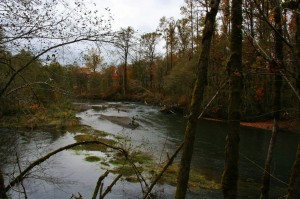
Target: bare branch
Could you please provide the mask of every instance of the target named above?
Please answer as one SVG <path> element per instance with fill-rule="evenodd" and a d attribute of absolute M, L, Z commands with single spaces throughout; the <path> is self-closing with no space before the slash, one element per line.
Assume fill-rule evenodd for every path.
<path fill-rule="evenodd" d="M 25 187 L 23 183 L 23 181 L 22 179 L 20 183 L 23 190 L 24 195 L 25 199 L 29 199 L 28 198 Z M 22 171 L 19 159 L 18 153 L 16 151 L 16 156 L 18 168 L 20 173 L 22 172 Z"/>
<path fill-rule="evenodd" d="M 101 195 L 101 199 L 103 199 L 112 189 L 112 188 L 116 183 L 122 176 L 122 174 L 119 174 L 115 179 L 107 188 L 105 192 Z"/>
<path fill-rule="evenodd" d="M 168 161 L 166 165 L 164 166 L 162 170 L 156 178 L 151 184 L 148 190 L 144 196 L 143 199 L 147 199 L 147 198 L 151 192 L 153 188 L 162 176 L 167 169 L 173 162 L 175 158 L 182 148 L 184 144 L 184 142 L 182 142 L 176 150 L 174 154 L 172 156 Z"/>
<path fill-rule="evenodd" d="M 109 173 L 108 169 L 105 173 L 100 176 L 97 182 L 96 186 L 94 190 L 94 193 L 92 199 L 96 199 L 97 195 L 98 195 L 99 189 L 102 184 L 102 180 L 103 181 L 106 176 L 107 178 L 107 176 Z M 101 196 L 101 193 L 100 194 Z"/>
<path fill-rule="evenodd" d="M 122 148 L 113 146 L 100 141 L 83 141 L 85 142 L 80 142 L 68 145 L 58 149 L 38 159 L 32 163 L 25 169 L 14 179 L 6 186 L 5 190 L 6 192 L 10 190 L 13 186 L 21 182 L 24 176 L 36 166 L 40 165 L 42 163 L 54 155 L 62 151 L 73 148 L 77 146 L 82 145 L 96 144 L 103 145 L 112 149 L 119 151 L 126 157 L 128 157 L 128 152 L 123 149 Z"/>

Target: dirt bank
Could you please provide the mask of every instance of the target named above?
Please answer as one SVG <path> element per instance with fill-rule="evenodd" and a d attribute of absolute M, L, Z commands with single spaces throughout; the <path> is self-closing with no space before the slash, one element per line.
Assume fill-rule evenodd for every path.
<path fill-rule="evenodd" d="M 280 129 L 291 132 L 296 133 L 300 133 L 300 119 L 292 119 L 290 120 L 280 121 L 279 124 Z M 263 129 L 268 130 L 272 130 L 273 124 L 273 120 L 267 120 L 269 121 L 257 122 L 241 122 L 241 126 L 245 126 L 255 128 Z M 215 119 L 211 118 L 204 118 L 202 119 L 207 120 L 221 122 L 227 122 L 224 120 Z"/>

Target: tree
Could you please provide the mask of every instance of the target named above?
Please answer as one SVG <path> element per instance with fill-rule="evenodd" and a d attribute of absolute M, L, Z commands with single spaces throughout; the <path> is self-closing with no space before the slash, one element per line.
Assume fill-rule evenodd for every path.
<path fill-rule="evenodd" d="M 117 49 L 119 50 L 119 53 L 122 58 L 123 62 L 123 69 L 122 92 L 124 96 L 125 96 L 127 88 L 127 68 L 129 56 L 129 52 L 131 48 L 133 45 L 133 39 L 135 31 L 134 30 L 132 27 L 127 27 L 126 29 L 122 28 L 121 29 L 120 31 L 116 33 L 114 40 L 114 44 Z"/>
<path fill-rule="evenodd" d="M 181 57 L 184 57 L 189 49 L 189 42 L 192 38 L 191 39 L 189 28 L 188 30 L 187 23 L 188 21 L 185 19 L 181 19 L 183 20 L 178 20 L 177 23 L 178 37 L 179 48 L 179 52 L 181 55 Z M 191 51 L 193 52 L 193 48 Z M 191 57 L 189 54 L 189 58 Z M 191 54 L 193 54 L 192 52 Z"/>
<path fill-rule="evenodd" d="M 204 17 L 203 17 L 201 12 L 207 12 L 209 8 L 209 1 L 205 0 L 206 1 L 200 0 L 185 0 L 185 5 L 180 8 L 181 12 L 181 13 L 184 17 L 184 18 L 180 20 L 185 21 L 187 27 L 188 27 L 186 31 L 188 31 L 190 39 L 188 44 L 189 48 L 189 58 L 191 59 L 193 56 L 195 51 L 195 47 L 200 47 L 200 34 L 199 36 L 200 30 L 200 26 L 202 22 L 200 21 L 204 20 Z"/>
<path fill-rule="evenodd" d="M 102 64 L 104 59 L 103 58 L 97 51 L 95 48 L 91 48 L 93 49 L 88 50 L 88 54 L 85 54 L 84 57 L 85 63 L 88 68 L 90 68 L 95 74 L 97 67 L 98 69 L 101 64 Z"/>
<path fill-rule="evenodd" d="M 221 16 L 222 23 L 221 27 L 222 33 L 225 37 L 229 37 L 230 33 L 230 0 L 223 0 L 221 5 L 222 11 L 222 18 Z"/>
<path fill-rule="evenodd" d="M 280 72 L 283 68 L 283 57 L 284 59 L 283 50 L 283 42 L 282 37 L 283 33 L 281 16 L 282 18 L 282 12 L 280 0 L 276 0 L 271 2 L 274 10 L 274 18 L 275 28 L 274 32 L 275 38 L 274 36 L 275 42 L 275 59 L 269 63 L 270 65 L 274 65 L 275 73 L 274 92 L 275 90 L 274 97 L 274 122 L 272 132 L 272 134 L 269 145 L 268 152 L 265 164 L 265 169 L 264 169 L 262 186 L 260 199 L 265 199 L 269 198 L 270 176 L 270 172 L 273 155 L 273 151 L 275 146 L 277 136 L 279 129 L 278 123 L 280 119 L 281 101 L 281 96 L 282 80 L 283 82 L 282 76 Z"/>
<path fill-rule="evenodd" d="M 3 176 L 1 169 L 0 167 L 0 198 L 2 199 L 6 199 L 7 197 L 5 189 L 5 186 Z"/>
<path fill-rule="evenodd" d="M 98 10 L 88 10 L 85 4 L 80 0 L 64 2 L 64 0 L 46 1 L 17 1 L 3 0 L 0 5 L 1 13 L 0 12 L 1 23 L 0 25 L 4 31 L 4 36 L 0 44 L 6 46 L 8 51 L 17 52 L 23 49 L 27 49 L 34 54 L 33 55 L 32 59 L 23 63 L 19 69 L 10 68 L 11 74 L 6 78 L 4 83 L 0 86 L 0 97 L 3 97 L 7 93 L 15 78 L 31 66 L 34 61 L 40 59 L 45 59 L 57 56 L 59 54 L 58 50 L 64 46 L 84 41 L 105 42 L 110 41 L 109 37 L 110 33 L 110 24 L 111 18 L 99 17 L 97 15 Z"/>
<path fill-rule="evenodd" d="M 166 46 L 165 44 L 166 52 L 166 56 L 167 62 L 166 71 L 167 73 L 173 68 L 174 64 L 174 55 L 177 44 L 176 31 L 176 23 L 173 17 L 168 19 L 165 17 L 164 17 L 160 19 L 159 30 L 160 33 L 162 33 L 164 40 L 165 38 Z"/>
<path fill-rule="evenodd" d="M 191 57 L 193 56 L 194 50 L 194 15 L 195 17 L 194 11 L 196 6 L 194 0 L 185 0 L 186 6 L 181 7 L 181 13 L 187 15 L 187 18 L 190 24 L 190 32 L 191 36 L 190 38 L 191 44 L 190 42 L 191 53 Z M 198 23 L 197 21 L 196 23 Z"/>
<path fill-rule="evenodd" d="M 177 199 L 181 199 L 185 198 L 189 177 L 189 173 L 190 167 L 193 151 L 194 140 L 196 132 L 198 118 L 200 114 L 200 110 L 206 85 L 207 85 L 207 70 L 209 62 L 210 54 L 211 42 L 215 25 L 215 18 L 217 14 L 219 6 L 220 0 L 211 1 L 211 9 L 206 15 L 206 21 L 203 33 L 202 45 L 204 50 L 201 52 L 198 64 L 198 68 L 197 79 L 195 83 L 193 92 L 192 101 L 190 107 L 190 111 L 186 128 L 185 132 L 183 149 L 177 183 L 175 198 Z"/>
<path fill-rule="evenodd" d="M 230 40 L 230 49 L 231 53 L 230 58 L 227 64 L 227 69 L 230 87 L 230 91 L 228 112 L 228 132 L 226 140 L 227 142 L 225 148 L 225 162 L 224 169 L 222 177 L 222 187 L 224 199 L 235 199 L 237 196 L 237 188 L 239 172 L 238 166 L 239 154 L 239 130 L 240 126 L 242 101 L 243 81 L 242 53 L 242 20 L 243 22 L 242 13 L 242 0 L 232 0 L 231 15 L 232 16 L 231 21 L 232 28 Z"/>
<path fill-rule="evenodd" d="M 156 47 L 158 44 L 160 36 L 161 35 L 155 32 L 151 32 L 153 33 L 147 33 L 141 36 L 141 45 L 143 48 L 145 59 L 149 67 L 148 67 L 150 86 L 150 88 L 153 88 L 153 75 L 154 71 L 153 67 L 155 62 L 155 53 Z"/>
<path fill-rule="evenodd" d="M 299 96 L 300 94 L 300 69 L 299 65 L 300 61 L 300 13 L 299 15 L 300 7 L 300 1 L 287 1 L 285 6 L 293 10 L 297 10 L 294 13 L 296 29 L 295 36 L 295 44 L 294 46 L 295 50 L 295 54 L 294 52 L 296 62 L 295 63 L 297 67 L 297 79 L 296 86 L 298 94 Z M 296 154 L 296 159 L 295 159 L 291 174 L 288 192 L 286 198 L 287 199 L 295 199 L 300 197 L 300 174 L 299 176 L 300 170 L 300 140 L 298 137 L 298 144 Z"/>

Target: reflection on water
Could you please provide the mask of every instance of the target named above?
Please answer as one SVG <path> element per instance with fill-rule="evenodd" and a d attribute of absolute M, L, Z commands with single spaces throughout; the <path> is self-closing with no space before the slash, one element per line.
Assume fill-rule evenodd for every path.
<path fill-rule="evenodd" d="M 103 103 L 101 104 L 93 104 L 93 107 L 78 114 L 83 124 L 88 125 L 96 129 L 105 131 L 110 133 L 128 138 L 135 148 L 141 148 L 155 155 L 158 161 L 165 160 L 167 153 L 171 154 L 182 140 L 185 127 L 186 119 L 179 115 L 165 115 L 160 113 L 158 108 L 134 103 Z M 91 163 L 83 160 L 88 152 L 77 153 L 70 150 L 56 155 L 39 168 L 42 180 L 29 179 L 25 182 L 30 198 L 68 198 L 79 191 L 85 198 L 90 198 L 98 177 L 107 169 L 98 163 Z M 240 155 L 240 197 L 258 198 L 262 170 L 258 167 L 263 167 L 270 137 L 269 132 L 252 128 L 241 128 Z M 192 167 L 210 179 L 220 181 L 224 162 L 224 148 L 227 129 L 226 124 L 209 121 L 200 121 L 195 143 L 195 149 L 193 157 Z M 10 132 L 4 129 L 0 131 L 2 137 L 13 136 L 17 143 L 16 148 L 21 149 L 20 157 L 27 164 L 42 154 L 74 142 L 74 133 L 64 132 L 51 133 L 47 132 Z M 272 174 L 283 181 L 288 182 L 291 166 L 294 159 L 296 148 L 296 142 L 295 135 L 287 133 L 282 133 L 278 136 L 273 165 Z M 109 198 L 137 198 L 141 196 L 140 185 L 136 183 L 128 183 L 124 181 L 116 184 Z M 140 126 L 134 130 L 125 128 L 106 120 L 99 118 L 100 114 L 111 116 L 121 116 L 134 117 Z M 190 192 L 187 198 L 222 198 L 221 191 L 202 190 L 198 192 Z M 277 198 L 286 192 L 286 185 L 272 179 L 271 198 Z M 167 185 L 159 185 L 155 188 L 161 198 L 172 198 L 175 188 Z M 10 157 L 10 163 L 15 163 L 14 153 L 6 152 L 6 157 Z M 16 168 L 7 165 L 4 172 L 8 173 Z M 105 183 L 109 184 L 115 176 L 111 174 Z M 12 192 L 14 198 L 18 198 L 17 192 Z M 43 179 L 47 178 L 46 183 Z"/>

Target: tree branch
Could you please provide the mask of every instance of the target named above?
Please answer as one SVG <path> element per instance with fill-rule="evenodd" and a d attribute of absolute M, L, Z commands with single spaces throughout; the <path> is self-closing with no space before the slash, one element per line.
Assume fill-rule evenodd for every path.
<path fill-rule="evenodd" d="M 97 182 L 96 186 L 94 190 L 94 193 L 92 199 L 96 199 L 97 195 L 99 191 L 100 185 L 101 187 L 102 181 L 103 181 L 106 176 L 107 178 L 107 176 L 109 173 L 108 169 L 104 174 L 100 176 Z M 101 196 L 101 191 L 100 194 Z"/>
<path fill-rule="evenodd" d="M 0 97 L 2 97 L 8 88 L 9 86 L 17 75 L 29 66 L 35 61 L 43 55 L 52 50 L 63 46 L 79 42 L 84 41 L 98 41 L 110 43 L 110 41 L 101 40 L 97 39 L 93 39 L 90 37 L 87 37 L 83 38 L 76 38 L 73 40 L 68 42 L 64 42 L 50 47 L 45 50 L 44 50 L 35 56 L 29 61 L 19 69 L 15 71 L 15 72 L 9 79 L 5 85 L 1 90 L 0 93 Z"/>
<path fill-rule="evenodd" d="M 162 170 L 156 178 L 151 184 L 148 190 L 144 196 L 143 199 L 146 199 L 149 195 L 151 192 L 153 188 L 162 176 L 167 169 L 173 162 L 175 158 L 182 148 L 184 144 L 184 142 L 182 142 L 176 150 L 175 152 L 172 156 L 168 161 L 166 165 L 164 166 Z"/>
<path fill-rule="evenodd" d="M 112 149 L 119 151 L 126 157 L 128 157 L 128 152 L 125 150 L 119 147 L 112 146 L 103 142 L 99 141 L 83 141 L 85 142 L 80 142 L 68 145 L 58 149 L 38 159 L 32 163 L 25 169 L 14 179 L 5 187 L 5 192 L 9 191 L 13 186 L 21 182 L 24 176 L 36 166 L 42 163 L 48 159 L 52 156 L 62 151 L 73 148 L 77 146 L 82 145 L 96 144 L 103 145 Z"/>
<path fill-rule="evenodd" d="M 112 189 L 112 188 L 116 183 L 122 176 L 122 174 L 119 174 L 111 184 L 107 187 L 106 191 L 102 194 L 100 198 L 103 199 Z"/>

